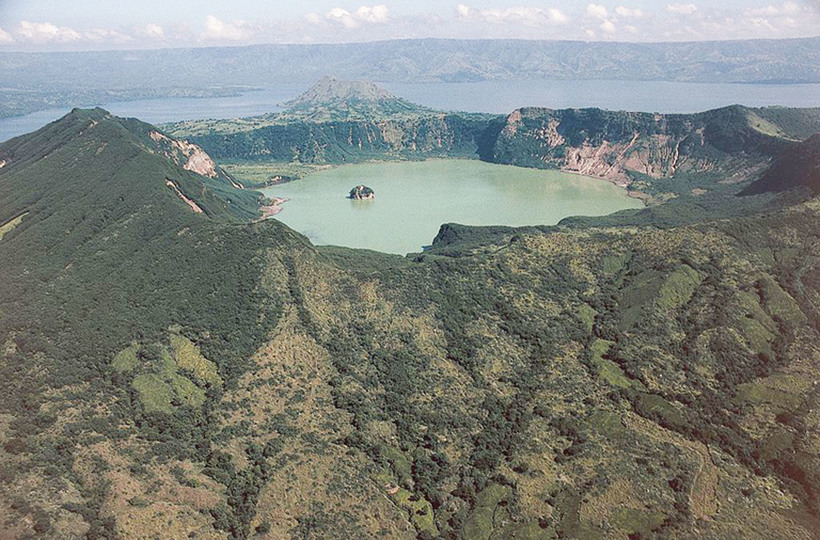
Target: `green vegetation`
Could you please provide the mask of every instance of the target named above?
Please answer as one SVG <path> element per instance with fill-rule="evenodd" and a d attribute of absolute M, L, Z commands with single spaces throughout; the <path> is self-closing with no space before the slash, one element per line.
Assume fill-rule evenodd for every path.
<path fill-rule="evenodd" d="M 119 373 L 131 373 L 139 364 L 138 353 L 141 347 L 136 343 L 132 343 L 132 344 L 115 355 L 111 365 L 114 370 Z"/>
<path fill-rule="evenodd" d="M 1 240 L 16 227 L 21 223 L 27 214 L 28 213 L 24 213 L 17 217 L 14 218 L 0 226 L 0 240 Z"/>
<path fill-rule="evenodd" d="M 637 509 L 621 507 L 614 511 L 612 521 L 613 525 L 619 529 L 626 531 L 633 536 L 637 535 L 646 536 L 663 525 L 666 515 L 661 512 L 649 512 L 644 509 Z"/>
<path fill-rule="evenodd" d="M 488 539 L 492 537 L 495 527 L 509 517 L 503 506 L 512 492 L 509 487 L 496 484 L 491 484 L 476 495 L 474 508 L 463 527 L 462 532 L 463 538 L 478 539 Z"/>
<path fill-rule="evenodd" d="M 366 199 L 373 198 L 374 194 L 373 189 L 363 185 L 359 185 L 351 189 L 349 193 L 348 197 L 352 199 Z"/>
<path fill-rule="evenodd" d="M 186 406 L 197 408 L 204 404 L 206 385 L 221 383 L 214 364 L 200 355 L 190 341 L 172 333 L 171 338 L 174 357 L 166 347 L 156 344 L 138 348 L 133 345 L 117 354 L 111 366 L 118 372 L 137 373 L 130 384 L 138 394 L 139 401 L 148 412 L 171 413 L 174 406 Z M 198 384 L 182 374 L 179 370 L 192 373 Z"/>
<path fill-rule="evenodd" d="M 201 385 L 218 386 L 222 384 L 222 380 L 217 372 L 217 368 L 215 364 L 203 356 L 196 345 L 185 337 L 175 332 L 171 332 L 169 337 L 174 359 L 175 359 L 180 369 L 190 372 Z"/>
<path fill-rule="evenodd" d="M 326 166 L 307 163 L 284 161 L 272 161 L 260 159 L 256 160 L 223 160 L 220 165 L 227 173 L 236 178 L 241 178 L 246 187 L 264 187 L 277 182 L 289 181 L 303 177 L 326 168 Z"/>
<path fill-rule="evenodd" d="M 609 384 L 617 387 L 626 388 L 632 387 L 633 382 L 626 378 L 621 368 L 614 362 L 603 357 L 614 343 L 603 339 L 596 339 L 590 347 L 592 356 L 591 360 L 593 365 L 597 370 L 600 377 Z"/>
<path fill-rule="evenodd" d="M 430 249 L 409 258 L 334 247 L 318 249 L 277 221 L 252 222 L 254 194 L 233 188 L 227 176 L 204 177 L 184 169 L 150 134 L 151 127 L 95 111 L 78 111 L 36 133 L 0 146 L 0 158 L 11 162 L 0 170 L 0 224 L 29 212 L 0 246 L 0 500 L 12 537 L 123 538 L 139 536 L 223 538 L 285 537 L 500 538 L 735 537 L 766 530 L 772 537 L 808 536 L 819 511 L 820 458 L 816 444 L 818 398 L 814 386 L 820 331 L 819 202 L 805 194 L 755 199 L 715 197 L 681 225 L 666 219 L 691 204 L 683 196 L 645 211 L 545 228 L 443 226 Z M 164 183 L 169 178 L 204 210 L 198 214 Z"/>

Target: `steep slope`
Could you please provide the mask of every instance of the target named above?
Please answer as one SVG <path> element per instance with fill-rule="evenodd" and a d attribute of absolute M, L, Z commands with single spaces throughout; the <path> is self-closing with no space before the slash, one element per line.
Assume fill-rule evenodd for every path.
<path fill-rule="evenodd" d="M 220 379 L 199 380 L 171 369 L 159 370 L 173 385 L 173 415 L 207 425 L 207 414 L 202 408 L 207 387 L 215 391 L 243 364 L 279 316 L 277 295 L 257 290 L 266 248 L 284 242 L 300 244 L 302 240 L 274 222 L 247 225 L 241 217 L 257 215 L 256 194 L 234 189 L 227 180 L 198 175 L 175 163 L 172 140 L 153 141 L 156 129 L 137 121 L 115 118 L 100 110 L 77 111 L 35 133 L 11 140 L 0 147 L 5 164 L 0 171 L 0 224 L 6 230 L 0 241 L 0 328 L 2 387 L 0 391 L 3 477 L 0 509 L 13 537 L 26 531 L 44 537 L 104 536 L 112 532 L 101 512 L 107 479 L 94 465 L 85 476 L 78 461 L 98 437 L 117 441 L 118 425 L 139 423 L 162 433 L 165 420 L 152 421 L 149 397 L 140 402 L 138 389 L 169 392 L 166 383 L 133 387 L 130 380 L 112 379 L 111 357 L 133 341 L 166 341 L 172 325 L 181 339 L 196 338 L 198 348 L 219 366 Z M 146 352 L 145 359 L 159 360 L 156 347 Z M 179 441 L 196 437 L 196 430 L 181 433 Z M 36 497 L 20 497 L 27 489 L 35 490 Z"/>
<path fill-rule="evenodd" d="M 744 195 L 748 195 L 769 192 L 780 192 L 802 188 L 806 188 L 816 195 L 820 192 L 820 132 L 795 147 L 786 151 L 778 157 L 769 169 L 756 181 L 740 193 Z"/>
<path fill-rule="evenodd" d="M 749 177 L 766 161 L 789 147 L 791 141 L 799 140 L 806 131 L 820 132 L 820 110 L 777 109 L 776 114 L 769 110 L 734 106 L 692 115 L 668 115 L 607 111 L 592 109 L 554 111 L 546 109 L 520 109 L 508 116 L 497 128 L 498 135 L 481 156 L 488 161 L 534 167 L 554 167 L 608 179 L 624 185 L 643 178 L 650 184 L 652 180 L 690 174 L 722 174 L 728 176 Z"/>
<path fill-rule="evenodd" d="M 95 177 L 78 180 L 79 188 L 93 187 L 82 183 L 97 184 L 102 202 L 114 202 L 107 198 L 115 195 L 105 189 L 108 177 L 141 175 L 153 179 L 165 177 L 160 181 L 135 183 L 128 202 L 135 203 L 141 197 L 144 202 L 162 193 L 161 200 L 165 201 L 169 192 L 176 191 L 179 197 L 191 201 L 209 217 L 220 219 L 242 219 L 257 216 L 259 194 L 240 190 L 240 186 L 221 170 L 205 152 L 195 145 L 170 138 L 152 126 L 133 119 L 116 118 L 102 109 L 84 110 L 76 109 L 65 117 L 31 134 L 10 140 L 0 145 L 0 172 L 6 180 L 0 188 L 4 190 L 3 212 L 22 211 L 22 206 L 15 206 L 14 199 L 24 197 L 20 204 L 31 204 L 32 196 L 45 197 L 43 205 L 59 207 L 54 197 L 67 195 L 51 188 L 59 185 L 70 188 L 61 181 L 63 171 L 70 167 L 86 167 L 96 170 Z M 25 178 L 30 178 L 31 193 L 24 193 Z M 170 191 L 168 181 L 174 186 Z"/>

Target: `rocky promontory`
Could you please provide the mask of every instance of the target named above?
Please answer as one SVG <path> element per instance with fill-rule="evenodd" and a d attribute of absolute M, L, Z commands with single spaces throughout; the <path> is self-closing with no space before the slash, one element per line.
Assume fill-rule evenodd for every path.
<path fill-rule="evenodd" d="M 373 190 L 366 186 L 362 185 L 358 185 L 352 189 L 349 193 L 348 198 L 356 200 L 366 200 L 373 199 L 375 194 Z"/>

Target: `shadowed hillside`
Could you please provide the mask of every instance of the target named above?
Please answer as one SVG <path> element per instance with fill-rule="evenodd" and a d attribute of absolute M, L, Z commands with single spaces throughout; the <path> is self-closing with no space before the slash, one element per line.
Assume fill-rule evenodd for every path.
<path fill-rule="evenodd" d="M 815 134 L 804 142 L 783 153 L 764 174 L 761 178 L 745 189 L 741 194 L 754 194 L 768 192 L 781 192 L 798 188 L 806 188 L 816 196 L 820 191 L 820 134 Z"/>

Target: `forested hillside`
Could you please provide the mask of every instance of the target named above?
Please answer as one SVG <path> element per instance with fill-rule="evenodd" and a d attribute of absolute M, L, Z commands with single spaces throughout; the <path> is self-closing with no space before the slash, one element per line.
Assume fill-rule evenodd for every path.
<path fill-rule="evenodd" d="M 430 251 L 404 257 L 332 247 L 318 248 L 275 220 L 256 221 L 259 194 L 242 189 L 200 150 L 150 126 L 97 111 L 76 111 L 43 129 L 0 146 L 0 515 L 11 538 L 527 538 L 814 538 L 820 528 L 820 387 L 820 201 L 800 185 L 779 195 L 734 196 L 752 180 L 726 185 L 726 194 L 686 224 L 656 224 L 655 215 L 680 213 L 692 201 L 681 196 L 646 212 L 521 229 L 444 226 Z M 768 124 L 731 126 L 739 141 L 705 123 L 673 129 L 651 117 L 635 115 L 607 123 L 590 111 L 582 130 L 561 119 L 572 147 L 642 127 L 699 138 L 690 155 L 714 160 L 713 173 L 731 175 L 733 163 L 752 159 L 778 183 L 777 157 L 799 145 L 803 114 L 752 112 Z M 519 130 L 508 141 L 536 132 L 523 114 Z"/>

